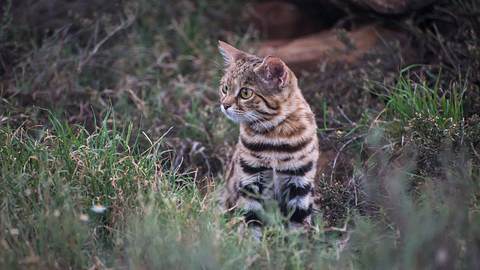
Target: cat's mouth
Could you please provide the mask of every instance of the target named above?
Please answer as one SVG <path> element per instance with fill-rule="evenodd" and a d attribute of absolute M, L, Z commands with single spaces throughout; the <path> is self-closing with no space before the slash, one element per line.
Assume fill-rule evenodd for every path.
<path fill-rule="evenodd" d="M 247 113 L 240 111 L 236 110 L 232 108 L 225 109 L 224 106 L 220 105 L 221 109 L 222 112 L 231 120 L 236 123 L 249 122 L 248 119 L 249 118 L 244 115 Z"/>

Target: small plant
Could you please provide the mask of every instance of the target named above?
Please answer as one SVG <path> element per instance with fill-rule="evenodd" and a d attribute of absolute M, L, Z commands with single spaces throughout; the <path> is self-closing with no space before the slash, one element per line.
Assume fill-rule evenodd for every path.
<path fill-rule="evenodd" d="M 442 128 L 446 128 L 451 123 L 460 123 L 463 119 L 463 104 L 464 88 L 456 84 L 451 84 L 449 89 L 441 88 L 441 74 L 438 74 L 432 85 L 429 80 L 422 78 L 415 74 L 409 74 L 410 67 L 402 71 L 395 86 L 389 91 L 387 98 L 387 110 L 394 119 L 399 119 L 404 125 L 414 118 L 421 117 L 435 119 L 435 122 Z"/>

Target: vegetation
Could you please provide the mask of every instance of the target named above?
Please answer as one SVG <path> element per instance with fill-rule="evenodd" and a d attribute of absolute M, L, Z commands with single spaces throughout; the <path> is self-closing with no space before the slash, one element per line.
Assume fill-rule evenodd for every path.
<path fill-rule="evenodd" d="M 240 217 L 227 218 L 218 213 L 212 193 L 202 194 L 195 184 L 193 174 L 181 173 L 169 163 L 169 152 L 164 150 L 163 139 L 145 138 L 152 143 L 142 151 L 136 142 L 141 134 L 132 134 L 130 129 L 121 131 L 107 124 L 106 118 L 96 132 L 90 133 L 80 126 L 72 127 L 51 117 L 51 128 L 2 128 L 0 138 L 4 143 L 1 148 L 2 209 L 0 223 L 2 243 L 1 268 L 81 268 L 110 266 L 154 269 L 174 267 L 185 268 L 271 268 L 300 268 L 309 267 L 324 269 L 355 268 L 377 269 L 452 266 L 463 268 L 475 266 L 480 224 L 478 205 L 478 169 L 464 163 L 461 156 L 453 159 L 457 164 L 448 174 L 448 178 L 442 183 L 427 182 L 428 187 L 415 202 L 404 187 L 410 170 L 404 167 L 388 173 L 381 179 L 370 179 L 368 189 L 386 188 L 381 192 L 371 190 L 370 196 L 383 207 L 372 217 L 352 213 L 344 228 L 325 227 L 320 215 L 317 219 L 317 225 L 309 235 L 290 234 L 284 229 L 277 210 L 272 211 L 272 226 L 265 231 L 262 241 L 258 243 L 238 232 L 238 226 L 242 221 Z"/>
<path fill-rule="evenodd" d="M 220 37 L 247 49 L 261 37 L 240 14 L 244 5 L 236 1 L 165 1 L 139 0 L 119 2 L 115 9 L 99 0 L 84 6 L 84 1 L 70 1 L 57 7 L 74 12 L 67 17 L 38 10 L 46 1 L 8 1 L 0 7 L 0 132 L 0 269 L 162 269 L 166 268 L 203 269 L 478 269 L 480 248 L 480 138 L 479 95 L 480 39 L 479 5 L 474 1 L 448 1 L 404 19 L 402 26 L 421 46 L 423 54 L 416 65 L 393 71 L 382 70 L 367 57 L 358 69 L 334 74 L 337 85 L 346 85 L 353 98 L 343 92 L 317 90 L 325 72 L 302 74 L 301 86 L 317 115 L 320 138 L 328 161 L 318 181 L 319 204 L 314 228 L 307 235 L 286 231 L 279 210 L 272 206 L 269 212 L 271 223 L 258 243 L 242 230 L 242 217 L 221 215 L 216 204 L 216 194 L 222 184 L 224 167 L 237 137 L 236 128 L 218 110 L 217 83 L 222 71 L 215 43 Z M 41 19 L 31 14 L 44 14 Z M 440 33 L 439 23 L 445 26 Z"/>

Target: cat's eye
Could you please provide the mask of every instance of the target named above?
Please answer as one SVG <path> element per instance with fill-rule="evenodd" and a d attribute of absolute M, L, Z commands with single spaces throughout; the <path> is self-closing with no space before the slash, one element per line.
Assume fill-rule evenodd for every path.
<path fill-rule="evenodd" d="M 226 85 L 225 84 L 222 88 L 222 92 L 223 94 L 227 94 L 228 90 L 228 86 Z"/>
<path fill-rule="evenodd" d="M 240 91 L 239 96 L 243 99 L 248 99 L 253 96 L 253 91 L 251 89 L 245 88 L 241 88 Z"/>

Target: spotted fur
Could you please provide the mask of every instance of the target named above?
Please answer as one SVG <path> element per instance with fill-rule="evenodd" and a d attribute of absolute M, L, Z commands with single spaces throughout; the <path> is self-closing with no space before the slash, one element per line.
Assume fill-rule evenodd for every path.
<path fill-rule="evenodd" d="M 226 175 L 226 185 L 223 196 L 223 204 L 228 210 L 238 209 L 244 212 L 246 222 L 257 225 L 262 223 L 263 202 L 267 199 L 273 199 L 277 201 L 283 214 L 290 219 L 290 225 L 297 227 L 310 224 L 313 205 L 314 178 L 316 173 L 316 166 L 319 154 L 314 115 L 299 89 L 296 77 L 280 58 L 272 57 L 261 58 L 241 51 L 223 42 L 219 42 L 219 48 L 225 60 L 226 70 L 220 84 L 220 96 L 221 108 L 228 118 L 240 124 L 240 136 Z"/>

